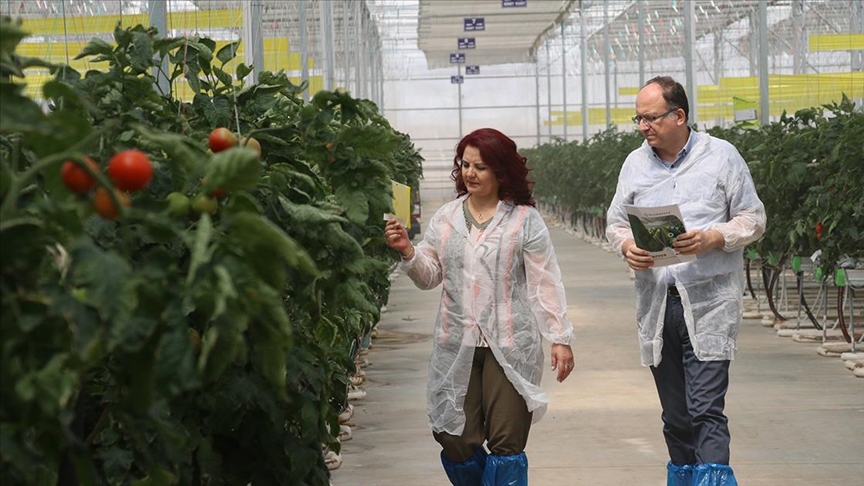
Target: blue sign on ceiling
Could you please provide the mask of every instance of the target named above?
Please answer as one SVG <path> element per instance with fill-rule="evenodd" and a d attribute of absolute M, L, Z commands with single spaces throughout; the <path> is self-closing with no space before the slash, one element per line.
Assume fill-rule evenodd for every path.
<path fill-rule="evenodd" d="M 502 0 L 502 8 L 519 7 L 527 7 L 527 0 Z"/>
<path fill-rule="evenodd" d="M 451 76 L 451 84 L 463 84 L 465 78 L 461 75 L 457 75 L 455 76 Z"/>
<path fill-rule="evenodd" d="M 473 75 L 480 74 L 480 66 L 478 65 L 470 65 L 466 66 L 466 74 L 469 75 Z"/>
<path fill-rule="evenodd" d="M 465 54 L 463 53 L 450 53 L 450 63 L 464 63 L 465 61 Z"/>

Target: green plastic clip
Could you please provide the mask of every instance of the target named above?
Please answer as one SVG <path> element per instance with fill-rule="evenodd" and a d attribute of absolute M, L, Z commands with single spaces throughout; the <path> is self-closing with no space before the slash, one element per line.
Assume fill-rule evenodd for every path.
<path fill-rule="evenodd" d="M 838 268 L 835 274 L 835 287 L 846 287 L 846 276 L 844 268 Z"/>

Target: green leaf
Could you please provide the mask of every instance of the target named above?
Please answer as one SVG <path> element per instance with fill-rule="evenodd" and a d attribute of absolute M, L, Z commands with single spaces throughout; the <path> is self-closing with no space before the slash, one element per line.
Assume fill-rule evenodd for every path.
<path fill-rule="evenodd" d="M 214 68 L 213 71 L 215 75 L 223 85 L 230 88 L 233 84 L 233 80 L 231 76 L 220 68 Z"/>
<path fill-rule="evenodd" d="M 154 466 L 146 477 L 142 479 L 131 482 L 132 486 L 167 486 L 174 485 L 179 483 L 179 478 L 167 470 L 159 466 Z"/>
<path fill-rule="evenodd" d="M 17 394 L 23 401 L 32 403 L 43 411 L 47 416 L 56 416 L 66 407 L 75 390 L 78 378 L 74 370 L 68 368 L 67 361 L 69 357 L 66 353 L 57 354 L 42 368 L 38 371 L 29 373 L 20 378 L 15 384 L 15 390 Z"/>
<path fill-rule="evenodd" d="M 296 223 L 303 227 L 315 227 L 321 225 L 326 225 L 332 223 L 343 223 L 348 221 L 344 217 L 308 204 L 296 204 L 281 195 L 277 197 L 280 205 L 283 209 Z"/>
<path fill-rule="evenodd" d="M 160 392 L 170 397 L 195 387 L 199 385 L 196 363 L 196 358 L 186 326 L 176 326 L 163 333 L 159 342 L 156 353 L 155 370 L 156 378 Z"/>
<path fill-rule="evenodd" d="M 206 181 L 202 190 L 207 193 L 219 188 L 229 192 L 247 190 L 254 188 L 259 181 L 262 168 L 257 152 L 247 147 L 235 147 L 215 154 L 212 158 L 205 171 Z"/>
<path fill-rule="evenodd" d="M 187 287 L 194 281 L 198 268 L 209 261 L 213 252 L 209 247 L 213 231 L 211 218 L 206 213 L 201 215 L 194 238 L 189 245 L 191 251 L 191 255 L 186 283 Z"/>
<path fill-rule="evenodd" d="M 267 255 L 270 259 L 275 255 L 289 265 L 313 276 L 318 276 L 318 270 L 304 248 L 271 221 L 260 215 L 245 212 L 233 215 L 227 223 L 229 230 L 229 236 L 236 245 L 249 249 L 260 255 Z"/>
<path fill-rule="evenodd" d="M 367 220 L 369 216 L 369 208 L 368 197 L 364 192 L 353 189 L 347 185 L 343 185 L 336 188 L 335 194 L 339 202 L 346 210 L 346 215 L 349 220 L 357 224 L 364 224 Z"/>
<path fill-rule="evenodd" d="M 46 125 L 45 116 L 42 111 L 36 103 L 23 95 L 24 84 L 0 83 L 0 105 L 2 109 L 0 113 L 0 133 L 21 132 L 28 132 L 40 129 Z"/>
<path fill-rule="evenodd" d="M 252 68 L 248 66 L 244 63 L 240 63 L 236 69 L 236 78 L 239 80 L 243 80 L 248 74 L 252 72 Z"/>
<path fill-rule="evenodd" d="M 225 45 L 217 52 L 216 57 L 223 65 L 227 63 L 236 57 L 236 55 L 240 41 L 235 41 Z"/>
<path fill-rule="evenodd" d="M 131 67 L 141 73 L 145 73 L 154 65 L 153 40 L 151 36 L 146 33 L 140 32 L 133 32 L 133 41 L 128 51 L 130 57 Z"/>
<path fill-rule="evenodd" d="M 99 38 L 93 37 L 85 47 L 74 59 L 77 60 L 89 56 L 98 55 L 102 55 L 109 57 L 113 56 L 114 46 Z"/>
<path fill-rule="evenodd" d="M 81 239 L 72 244 L 69 249 L 71 261 L 68 280 L 72 286 L 87 289 L 86 302 L 97 309 L 102 319 L 115 327 L 121 327 L 128 324 L 131 314 L 137 303 L 135 289 L 130 277 L 130 269 L 126 260 L 115 253 L 104 251 L 85 239 Z"/>

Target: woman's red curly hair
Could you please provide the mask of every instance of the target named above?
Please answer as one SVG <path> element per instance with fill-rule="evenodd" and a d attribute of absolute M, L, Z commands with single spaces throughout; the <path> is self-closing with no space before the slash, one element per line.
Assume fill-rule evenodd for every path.
<path fill-rule="evenodd" d="M 498 196 L 500 200 L 509 201 L 517 205 L 523 205 L 536 206 L 532 194 L 534 182 L 528 179 L 527 159 L 518 153 L 516 143 L 511 139 L 499 131 L 491 128 L 481 128 L 470 133 L 461 139 L 457 146 L 451 178 L 456 182 L 457 195 L 461 196 L 467 193 L 467 188 L 461 174 L 461 163 L 465 148 L 469 146 L 476 148 L 479 152 L 483 163 L 492 169 L 499 183 Z"/>

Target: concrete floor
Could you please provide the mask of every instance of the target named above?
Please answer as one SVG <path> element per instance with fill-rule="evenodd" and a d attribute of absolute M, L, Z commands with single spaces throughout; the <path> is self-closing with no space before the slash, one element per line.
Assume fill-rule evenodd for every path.
<path fill-rule="evenodd" d="M 553 373 L 546 371 L 542 385 L 552 398 L 547 415 L 532 428 L 527 449 L 530 484 L 541 486 L 665 485 L 665 468 L 668 458 L 661 430 L 660 408 L 649 369 L 640 367 L 634 320 L 634 288 L 625 264 L 613 255 L 556 227 L 550 227 L 566 287 L 570 318 L 575 328 L 576 371 L 562 385 L 554 381 Z M 733 361 L 726 409 L 732 433 L 732 464 L 741 486 L 864 486 L 864 379 L 854 377 L 838 359 L 818 356 L 815 344 L 802 344 L 778 336 L 758 321 L 744 321 L 739 334 L 737 358 Z M 354 402 L 353 439 L 343 444 L 342 466 L 333 472 L 333 486 L 445 486 L 449 484 L 438 459 L 440 449 L 428 430 L 425 403 L 425 386 L 430 340 L 441 290 L 420 291 L 401 272 L 393 283 L 390 300 L 378 328 L 379 334 L 368 354 L 366 399 Z"/>

